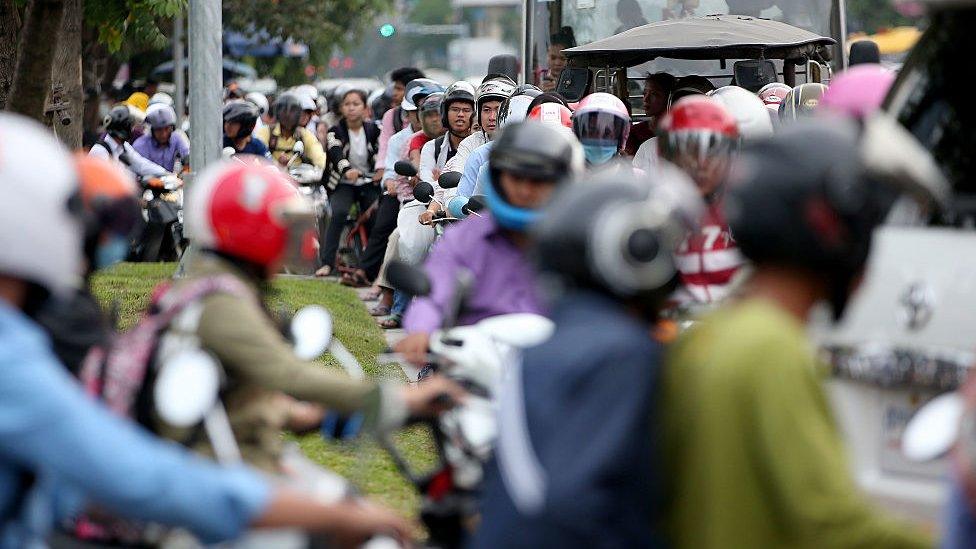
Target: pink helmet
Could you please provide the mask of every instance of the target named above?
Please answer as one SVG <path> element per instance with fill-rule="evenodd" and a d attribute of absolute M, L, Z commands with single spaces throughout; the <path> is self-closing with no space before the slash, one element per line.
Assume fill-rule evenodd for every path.
<path fill-rule="evenodd" d="M 622 148 L 626 142 L 630 131 L 631 117 L 623 101 L 614 95 L 602 92 L 597 92 L 584 97 L 579 103 L 572 116 L 574 132 L 584 145 L 589 141 L 603 141 L 611 139 L 617 142 L 618 148 Z"/>
<path fill-rule="evenodd" d="M 882 103 L 888 91 L 895 79 L 895 73 L 876 64 L 862 64 L 853 67 L 837 75 L 831 82 L 830 86 L 820 101 L 820 107 L 856 118 L 862 118 L 880 109 Z"/>
<path fill-rule="evenodd" d="M 778 82 L 773 82 L 762 87 L 758 92 L 758 96 L 766 106 L 774 105 L 777 110 L 779 105 L 783 101 L 792 89 L 789 85 Z"/>

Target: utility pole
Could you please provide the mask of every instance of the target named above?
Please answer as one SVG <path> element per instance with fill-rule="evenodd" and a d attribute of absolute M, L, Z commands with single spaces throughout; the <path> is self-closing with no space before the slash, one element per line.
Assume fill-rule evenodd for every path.
<path fill-rule="evenodd" d="M 189 93 L 191 150 L 191 169 L 198 174 L 209 164 L 220 159 L 222 142 L 222 111 L 221 107 L 222 89 L 222 27 L 221 0 L 189 0 L 189 50 L 190 66 Z"/>
<path fill-rule="evenodd" d="M 175 98 L 175 108 L 177 116 L 178 127 L 182 125 L 186 111 L 186 87 L 185 60 L 186 56 L 183 42 L 184 38 L 185 22 L 182 12 L 174 18 L 173 46 L 174 72 Z"/>

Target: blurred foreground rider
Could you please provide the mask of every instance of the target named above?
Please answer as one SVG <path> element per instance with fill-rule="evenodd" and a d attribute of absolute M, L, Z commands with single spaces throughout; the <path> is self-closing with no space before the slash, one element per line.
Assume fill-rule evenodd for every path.
<path fill-rule="evenodd" d="M 743 254 L 756 265 L 740 299 L 711 314 L 675 344 L 664 372 L 663 445 L 666 457 L 664 477 L 669 482 L 667 525 L 673 548 L 865 547 L 916 548 L 931 546 L 931 540 L 873 512 L 851 476 L 839 429 L 832 418 L 815 354 L 806 333 L 806 321 L 816 303 L 827 302 L 838 320 L 864 269 L 874 228 L 881 223 L 897 192 L 889 180 L 867 167 L 854 123 L 841 119 L 799 123 L 744 150 L 732 173 L 726 204 L 731 229 Z M 915 162 L 910 154 L 903 154 L 906 163 Z"/>
<path fill-rule="evenodd" d="M 678 282 L 673 252 L 703 208 L 692 183 L 674 167 L 655 180 L 651 191 L 647 182 L 605 173 L 595 180 L 588 176 L 560 191 L 532 231 L 533 251 L 544 287 L 555 290 L 550 314 L 556 329 L 548 341 L 527 350 L 511 366 L 498 396 L 499 438 L 494 458 L 487 468 L 481 522 L 473 547 L 554 547 L 589 549 L 597 547 L 663 547 L 663 535 L 658 524 L 663 496 L 659 450 L 655 434 L 661 348 L 649 335 L 659 309 Z"/>

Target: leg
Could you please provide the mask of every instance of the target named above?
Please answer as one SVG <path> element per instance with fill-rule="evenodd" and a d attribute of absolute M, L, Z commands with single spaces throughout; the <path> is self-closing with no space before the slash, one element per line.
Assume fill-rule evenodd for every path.
<path fill-rule="evenodd" d="M 400 203 L 395 196 L 388 195 L 381 198 L 377 211 L 374 216 L 375 221 L 371 230 L 367 247 L 360 268 L 364 270 L 367 278 L 373 281 L 378 275 L 387 250 L 389 238 L 396 226 Z"/>
<path fill-rule="evenodd" d="M 325 234 L 324 242 L 320 249 L 320 261 L 323 266 L 329 266 L 334 271 L 336 261 L 336 257 L 339 245 L 339 241 L 344 225 L 352 204 L 356 196 L 356 190 L 352 185 L 339 184 L 335 190 L 330 194 L 329 198 L 332 209 L 332 215 Z"/>

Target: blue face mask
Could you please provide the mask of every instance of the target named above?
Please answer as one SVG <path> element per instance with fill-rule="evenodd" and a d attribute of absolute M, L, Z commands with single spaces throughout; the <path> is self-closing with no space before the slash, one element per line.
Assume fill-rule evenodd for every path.
<path fill-rule="evenodd" d="M 95 261 L 97 269 L 104 268 L 123 261 L 127 258 L 129 251 L 129 242 L 126 237 L 112 234 L 97 247 Z"/>
<path fill-rule="evenodd" d="M 594 145 L 584 144 L 583 149 L 585 158 L 588 164 L 593 165 L 600 165 L 608 162 L 617 154 L 617 147 L 615 144 L 611 145 Z"/>

